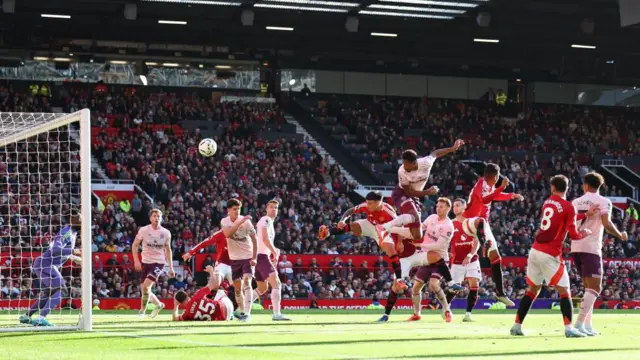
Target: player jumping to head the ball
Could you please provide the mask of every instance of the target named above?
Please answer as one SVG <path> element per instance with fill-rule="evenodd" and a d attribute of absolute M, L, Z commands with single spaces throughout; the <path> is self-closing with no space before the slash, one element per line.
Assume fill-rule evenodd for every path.
<path fill-rule="evenodd" d="M 483 177 L 480 177 L 475 185 L 469 198 L 468 206 L 462 216 L 466 218 L 462 225 L 463 230 L 466 235 L 476 237 L 481 241 L 481 245 L 488 249 L 487 253 L 491 264 L 492 279 L 496 286 L 496 299 L 508 306 L 514 306 L 514 304 L 506 295 L 504 291 L 504 284 L 502 266 L 502 260 L 498 249 L 497 242 L 491 231 L 489 224 L 491 205 L 493 201 L 523 200 L 522 194 L 504 193 L 503 192 L 509 184 L 509 180 L 504 176 L 499 188 L 495 188 L 500 175 L 500 166 L 490 163 L 485 166 Z"/>
<path fill-rule="evenodd" d="M 418 242 L 422 241 L 421 211 L 420 198 L 437 194 L 439 190 L 437 186 L 433 186 L 426 190 L 424 188 L 429 178 L 431 170 L 436 159 L 456 151 L 464 145 L 464 141 L 459 139 L 455 141 L 454 145 L 448 148 L 439 149 L 435 150 L 430 154 L 424 157 L 419 158 L 414 150 L 407 150 L 402 153 L 402 164 L 398 170 L 398 185 L 392 190 L 392 199 L 400 214 L 397 218 L 382 225 L 385 231 Z"/>
<path fill-rule="evenodd" d="M 396 219 L 397 215 L 392 206 L 384 202 L 382 193 L 379 191 L 372 191 L 367 194 L 364 202 L 354 207 L 349 209 L 344 213 L 335 227 L 329 228 L 323 224 L 319 230 L 319 238 L 323 240 L 332 235 L 336 235 L 350 232 L 357 236 L 364 236 L 375 240 L 388 257 L 389 255 L 391 268 L 395 276 L 395 284 L 401 291 L 408 288 L 403 279 L 401 269 L 398 253 L 403 251 L 403 243 L 395 241 L 396 237 L 389 234 L 376 228 L 377 225 L 384 224 Z M 367 218 L 354 221 L 347 223 L 348 219 L 355 214 L 365 214 Z"/>

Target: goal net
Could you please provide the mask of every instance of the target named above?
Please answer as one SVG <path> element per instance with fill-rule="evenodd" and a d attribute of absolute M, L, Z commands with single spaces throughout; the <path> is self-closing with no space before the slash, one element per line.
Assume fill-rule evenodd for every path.
<path fill-rule="evenodd" d="M 91 330 L 91 162 L 89 110 L 85 110 L 71 114 L 29 113 L 0 113 L 0 331 L 61 330 L 80 329 Z"/>

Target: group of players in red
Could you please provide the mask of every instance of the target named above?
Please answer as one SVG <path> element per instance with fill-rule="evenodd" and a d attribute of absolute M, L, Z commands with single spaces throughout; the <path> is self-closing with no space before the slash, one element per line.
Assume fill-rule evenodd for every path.
<path fill-rule="evenodd" d="M 458 291 L 464 289 L 460 284 L 466 279 L 469 286 L 464 322 L 472 321 L 471 312 L 477 301 L 479 283 L 482 277 L 478 253 L 481 247 L 491 263 L 491 277 L 496 286 L 496 299 L 510 307 L 515 305 L 504 293 L 502 263 L 497 242 L 488 225 L 492 201 L 524 200 L 520 194 L 504 193 L 510 182 L 505 176 L 499 186 L 500 168 L 495 164 L 488 163 L 469 196 L 469 200 L 441 198 L 437 201 L 436 212 L 421 223 L 420 198 L 437 194 L 439 190 L 436 185 L 424 190 L 436 159 L 458 150 L 465 142 L 458 139 L 452 147 L 436 150 L 427 156 L 419 158 L 414 150 L 404 151 L 398 174 L 399 185 L 392 190 L 392 201 L 399 214 L 383 198 L 382 193 L 375 191 L 367 194 L 365 202 L 346 211 L 335 227 L 320 226 L 318 237 L 323 240 L 332 235 L 348 232 L 374 239 L 389 258 L 395 279 L 385 306 L 385 314 L 377 321 L 387 322 L 398 297 L 408 288 L 405 278 L 413 277 L 412 299 L 415 310 L 409 321 L 420 320 L 422 288 L 427 284 L 442 306 L 444 320 L 451 323 L 453 316 L 449 304 Z M 583 187 L 584 195 L 571 203 L 565 199 L 570 180 L 561 174 L 550 179 L 551 196 L 544 202 L 540 224 L 528 259 L 527 274 L 528 291 L 521 300 L 511 335 L 524 335 L 521 325 L 543 285 L 556 287 L 561 297 L 560 305 L 567 338 L 599 335 L 590 322 L 594 304 L 601 290 L 602 266 L 602 238 L 604 230 L 625 241 L 628 234 L 619 231 L 611 221 L 611 202 L 598 193 L 604 182 L 602 176 L 593 172 L 584 176 Z M 239 216 L 241 201 L 232 198 L 227 205 L 229 216 L 220 223 L 223 228 L 182 256 L 185 262 L 206 246 L 217 245 L 216 266 L 205 269 L 211 274 L 209 284 L 191 297 L 181 290 L 175 296 L 176 303 L 186 309 L 181 316 L 176 305 L 173 320 L 229 320 L 233 318 L 233 304 L 220 287 L 224 279 L 233 282 L 239 313 L 235 316 L 247 322 L 252 302 L 271 286 L 275 320 L 290 320 L 280 313 L 280 282 L 274 267 L 280 252 L 272 245 L 275 236 L 273 224 L 277 216 L 279 202 L 272 200 L 267 206 L 267 213 L 258 224 L 258 237 L 248 216 Z M 568 273 L 561 256 L 567 232 L 572 240 L 571 248 L 576 268 L 586 288 L 576 326 L 572 326 L 573 311 Z M 143 244 L 158 243 L 152 232 L 162 230 L 157 220 L 154 224 L 152 214 L 152 228 L 140 232 L 136 240 Z M 254 290 L 250 285 L 256 268 L 258 288 Z M 367 218 L 348 222 L 353 214 L 365 214 Z M 157 251 L 157 261 L 161 261 L 160 245 L 148 252 Z M 440 286 L 442 279 L 448 284 L 446 294 Z M 452 221 L 448 216 L 453 207 L 455 217 Z M 144 235 L 149 235 L 149 240 L 143 241 Z M 143 306 L 146 299 L 143 293 Z"/>
<path fill-rule="evenodd" d="M 495 201 L 522 200 L 522 195 L 502 193 L 509 184 L 505 177 L 499 187 L 495 187 L 500 175 L 499 167 L 494 164 L 488 164 L 483 174 L 474 187 L 468 202 L 463 199 L 457 199 L 452 203 L 448 198 L 439 198 L 437 204 L 437 219 L 421 221 L 421 208 L 419 198 L 437 194 L 439 190 L 436 185 L 424 190 L 436 159 L 456 151 L 465 143 L 458 139 L 452 147 L 436 150 L 427 156 L 419 158 L 414 150 L 406 150 L 402 156 L 402 164 L 398 171 L 399 184 L 392 192 L 392 200 L 400 215 L 396 214 L 392 206 L 384 202 L 381 192 L 372 192 L 367 195 L 366 202 L 348 210 L 335 228 L 320 227 L 319 237 L 323 239 L 330 235 L 350 231 L 357 235 L 367 236 L 378 240 L 381 248 L 390 258 L 395 280 L 385 306 L 385 313 L 378 321 L 386 323 L 398 297 L 407 287 L 405 280 L 411 272 L 415 272 L 412 296 L 414 303 L 414 314 L 409 320 L 420 320 L 420 305 L 415 303 L 426 280 L 430 280 L 428 286 L 442 304 L 444 321 L 451 322 L 452 316 L 449 305 L 456 292 L 463 289 L 459 284 L 465 279 L 469 280 L 470 289 L 466 314 L 463 321 L 472 321 L 471 312 L 476 303 L 481 272 L 477 252 L 482 244 L 491 260 L 493 280 L 496 284 L 497 299 L 509 306 L 515 305 L 504 293 L 501 260 L 496 241 L 488 225 L 491 203 Z M 356 213 L 366 213 L 368 218 L 346 224 L 347 218 Z M 440 279 L 444 279 L 448 286 L 449 295 L 445 296 L 439 286 Z M 456 217 L 453 221 L 447 219 L 452 206 Z M 449 260 L 449 246 L 454 259 Z M 423 274 L 428 274 L 428 278 L 424 279 Z M 450 269 L 449 262 L 453 264 Z"/>
<path fill-rule="evenodd" d="M 495 238 L 488 223 L 492 201 L 524 200 L 520 194 L 504 193 L 510 181 L 504 176 L 499 186 L 500 168 L 495 164 L 487 164 L 471 193 L 468 202 L 463 199 L 455 199 L 453 203 L 454 221 L 448 220 L 448 213 L 452 206 L 450 199 L 438 198 L 435 214 L 430 216 L 421 224 L 419 198 L 436 194 L 439 190 L 436 185 L 424 190 L 432 165 L 436 159 L 457 150 L 464 145 L 464 141 L 458 139 L 452 147 L 438 150 L 423 158 L 418 158 L 414 150 L 406 150 L 402 156 L 402 164 L 398 171 L 399 185 L 392 191 L 392 200 L 400 215 L 396 214 L 392 206 L 384 202 L 381 192 L 369 192 L 365 202 L 345 212 L 337 226 L 330 228 L 322 226 L 319 232 L 319 239 L 349 231 L 357 235 L 376 239 L 382 250 L 389 256 L 395 279 L 385 307 L 385 313 L 378 321 L 386 323 L 399 294 L 408 288 L 405 279 L 414 272 L 412 295 L 415 310 L 409 321 L 420 320 L 421 298 L 422 289 L 428 278 L 429 287 L 443 307 L 443 318 L 450 323 L 452 319 L 449 302 L 461 288 L 460 283 L 466 279 L 470 285 L 464 322 L 472 321 L 471 312 L 477 301 L 481 271 L 477 253 L 482 246 L 491 263 L 491 277 L 496 286 L 496 299 L 510 307 L 515 305 L 504 293 L 502 262 Z M 560 304 L 567 338 L 599 335 L 590 322 L 593 306 L 600 292 L 602 272 L 602 242 L 603 230 L 623 240 L 627 240 L 627 233 L 619 231 L 611 221 L 611 202 L 598 193 L 605 181 L 600 174 L 593 172 L 586 175 L 583 182 L 584 195 L 572 203 L 566 200 L 569 179 L 561 174 L 552 177 L 550 183 L 551 195 L 543 205 L 541 221 L 528 260 L 527 275 L 528 291 L 521 301 L 511 333 L 515 336 L 524 335 L 521 324 L 543 285 L 556 287 L 561 297 Z M 583 280 L 586 289 L 576 327 L 571 326 L 573 311 L 568 274 L 562 258 L 562 251 L 567 232 L 572 240 L 572 252 L 577 270 Z M 346 224 L 352 214 L 366 214 L 366 218 Z M 445 297 L 439 286 L 441 278 L 447 282 L 449 293 Z M 581 222 L 579 231 L 576 225 L 576 220 Z"/>

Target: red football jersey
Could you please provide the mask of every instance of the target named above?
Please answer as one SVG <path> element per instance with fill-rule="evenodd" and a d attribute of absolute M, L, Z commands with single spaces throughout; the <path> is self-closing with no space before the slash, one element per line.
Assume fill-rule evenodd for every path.
<path fill-rule="evenodd" d="M 354 207 L 353 213 L 360 214 L 366 214 L 368 219 L 372 224 L 377 225 L 386 223 L 396 218 L 397 216 L 395 211 L 391 205 L 384 202 L 382 204 L 382 209 L 372 212 L 368 210 L 366 201 Z"/>
<path fill-rule="evenodd" d="M 453 219 L 454 230 L 453 235 L 451 242 L 452 263 L 455 264 L 461 265 L 469 253 L 471 253 L 474 247 L 474 238 L 469 236 L 465 234 L 462 228 L 462 222 Z M 478 255 L 476 252 L 471 259 L 471 262 L 478 260 Z"/>
<path fill-rule="evenodd" d="M 501 187 L 496 188 L 488 185 L 485 181 L 483 177 L 480 177 L 474 187 L 469 197 L 468 206 L 463 215 L 466 218 L 481 217 L 487 220 L 489 220 L 491 205 L 492 201 L 506 201 L 511 199 L 512 195 L 501 192 L 505 189 Z"/>
<path fill-rule="evenodd" d="M 217 256 L 216 263 L 220 263 L 224 264 L 231 265 L 231 261 L 229 257 L 227 246 L 227 241 L 224 233 L 220 230 L 212 235 L 210 238 L 199 243 L 190 250 L 189 251 L 190 254 L 194 255 L 199 252 L 202 248 L 216 244 L 216 250 Z"/>
<path fill-rule="evenodd" d="M 184 313 L 178 318 L 182 321 L 221 321 L 226 319 L 226 315 L 224 314 L 222 309 L 223 305 L 218 301 L 210 299 L 206 296 L 212 293 L 208 287 L 204 287 L 199 290 L 196 293 L 186 304 Z"/>
<path fill-rule="evenodd" d="M 557 195 L 553 195 L 544 202 L 542 209 L 542 215 L 539 229 L 536 234 L 532 248 L 546 253 L 554 257 L 562 254 L 563 243 L 568 233 L 571 239 L 579 240 L 584 236 L 576 230 L 576 211 L 572 203 Z"/>

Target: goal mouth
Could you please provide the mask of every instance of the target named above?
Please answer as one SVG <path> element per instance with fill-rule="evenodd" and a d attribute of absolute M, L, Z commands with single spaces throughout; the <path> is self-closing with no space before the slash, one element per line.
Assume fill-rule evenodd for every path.
<path fill-rule="evenodd" d="M 34 331 L 91 329 L 91 154 L 89 109 L 70 114 L 36 113 L 0 113 L 0 187 L 3 191 L 0 195 L 0 331 Z M 79 215 L 85 223 L 77 224 L 70 214 Z"/>

